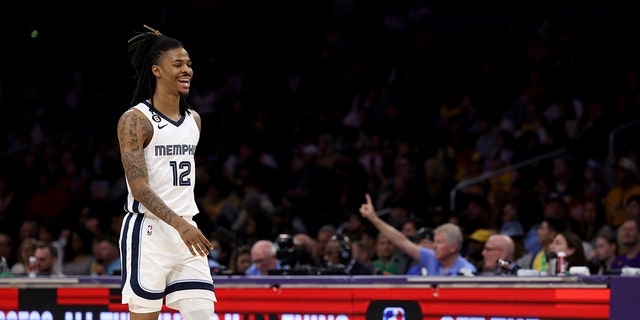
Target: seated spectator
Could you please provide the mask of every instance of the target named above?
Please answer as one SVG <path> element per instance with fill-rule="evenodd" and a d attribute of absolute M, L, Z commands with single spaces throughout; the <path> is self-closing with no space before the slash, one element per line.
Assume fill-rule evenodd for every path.
<path fill-rule="evenodd" d="M 61 271 L 56 269 L 58 258 L 58 251 L 54 244 L 49 242 L 38 242 L 35 250 L 34 255 L 36 259 L 36 272 L 37 276 L 61 276 L 63 275 Z"/>
<path fill-rule="evenodd" d="M 509 236 L 513 241 L 515 245 L 515 250 L 514 257 L 521 257 L 525 250 L 524 245 L 525 229 L 520 219 L 520 204 L 517 200 L 506 201 L 503 207 L 501 216 L 502 224 L 499 229 L 499 234 L 503 234 Z"/>
<path fill-rule="evenodd" d="M 277 253 L 278 249 L 275 243 L 269 240 L 262 239 L 256 242 L 251 248 L 251 257 L 252 263 L 244 274 L 254 276 L 261 276 L 268 275 L 270 271 L 278 270 L 282 270 L 283 267 L 277 257 Z"/>
<path fill-rule="evenodd" d="M 640 184 L 638 181 L 638 170 L 636 161 L 627 157 L 623 157 L 619 159 L 614 167 L 614 185 L 609 189 L 604 198 L 604 202 L 606 214 L 607 223 L 615 228 L 619 228 L 624 221 L 629 217 L 625 207 L 628 200 L 635 195 L 640 195 Z"/>
<path fill-rule="evenodd" d="M 479 273 L 481 275 L 492 275 L 499 274 L 503 271 L 496 268 L 500 259 L 514 263 L 515 244 L 513 240 L 510 236 L 502 234 L 492 234 L 486 241 L 482 250 L 483 264 Z"/>
<path fill-rule="evenodd" d="M 482 270 L 484 262 L 483 253 L 483 249 L 487 240 L 491 236 L 493 232 L 487 229 L 479 228 L 472 233 L 467 240 L 465 244 L 463 244 L 464 248 L 464 257 L 475 266 L 477 270 Z"/>
<path fill-rule="evenodd" d="M 29 263 L 29 257 L 34 256 L 35 250 L 38 242 L 35 238 L 31 237 L 25 237 L 21 242 L 18 247 L 18 251 L 17 262 L 11 266 L 11 273 L 14 275 L 25 275 L 28 273 Z"/>
<path fill-rule="evenodd" d="M 223 227 L 219 227 L 210 233 L 209 239 L 213 246 L 213 249 L 209 251 L 208 262 L 212 273 L 219 273 L 228 268 L 229 263 L 230 265 L 231 254 L 235 247 L 236 239 L 235 235 L 229 230 Z"/>
<path fill-rule="evenodd" d="M 541 246 L 541 248 L 535 255 L 528 252 L 516 260 L 516 264 L 521 268 L 538 270 L 541 274 L 546 275 L 548 266 L 547 257 L 549 250 L 549 246 L 553 241 L 558 233 L 565 231 L 567 227 L 566 221 L 561 218 L 550 216 L 545 216 L 542 221 L 537 227 L 537 238 Z"/>
<path fill-rule="evenodd" d="M 353 256 L 352 244 L 348 236 L 337 234 L 332 236 L 326 244 L 324 255 L 325 267 L 340 274 L 355 275 L 371 275 L 374 273 L 361 262 Z"/>
<path fill-rule="evenodd" d="M 402 234 L 401 232 L 385 222 L 377 215 L 369 194 L 366 194 L 366 203 L 362 204 L 359 210 L 362 216 L 369 220 L 381 233 L 386 235 L 395 246 L 415 259 L 419 261 L 421 268 L 424 268 L 426 275 L 457 275 L 460 273 L 474 273 L 478 270 L 467 260 L 461 256 L 460 252 L 463 241 L 463 236 L 460 228 L 456 225 L 450 223 L 446 223 L 439 226 L 434 230 L 434 239 L 435 245 L 433 250 L 420 246 Z"/>
<path fill-rule="evenodd" d="M 38 235 L 37 239 L 42 242 L 51 243 L 57 250 L 56 256 L 59 258 L 56 261 L 56 270 L 61 273 L 63 269 L 64 253 L 67 242 L 67 237 L 68 229 L 64 228 L 62 222 L 55 219 L 47 219 L 39 223 L 38 228 Z"/>
<path fill-rule="evenodd" d="M 624 221 L 620 226 L 618 230 L 619 243 L 625 248 L 625 253 L 618 255 L 612 265 L 612 269 L 621 269 L 624 267 L 640 268 L 640 240 L 639 223 L 637 219 L 631 218 Z"/>
<path fill-rule="evenodd" d="M 67 245 L 65 248 L 63 267 L 63 273 L 66 275 L 90 275 L 92 266 L 95 260 L 92 250 L 93 240 L 93 234 L 82 225 L 76 228 L 71 231 Z"/>
<path fill-rule="evenodd" d="M 628 218 L 640 219 L 640 195 L 635 195 L 630 197 L 629 197 L 625 205 L 625 212 Z"/>
<path fill-rule="evenodd" d="M 104 235 L 99 238 L 96 247 L 97 252 L 94 253 L 96 260 L 92 267 L 92 275 L 121 275 L 121 263 L 118 239 L 115 235 Z"/>
<path fill-rule="evenodd" d="M 595 246 L 595 258 L 589 261 L 591 274 L 598 275 L 609 274 L 613 272 L 612 268 L 614 261 L 618 255 L 618 244 L 617 240 L 612 233 L 604 233 L 596 237 Z"/>
<path fill-rule="evenodd" d="M 224 274 L 241 275 L 245 275 L 247 270 L 252 264 L 251 259 L 251 250 L 250 246 L 244 245 L 235 248 L 232 252 L 229 266 Z"/>
<path fill-rule="evenodd" d="M 417 235 L 418 230 L 422 230 L 425 223 L 421 218 L 411 217 L 404 221 L 404 222 L 399 230 L 413 242 L 417 242 L 419 237 L 421 237 Z M 410 256 L 403 252 L 402 252 L 398 261 L 398 274 L 406 274 L 410 268 L 417 264 L 417 261 L 413 260 Z M 362 216 L 359 217 L 362 219 Z"/>
<path fill-rule="evenodd" d="M 358 241 L 352 242 L 352 256 L 370 270 L 372 270 L 373 266 L 372 260 L 374 256 L 373 248 L 367 245 L 364 241 L 360 240 Z"/>
<path fill-rule="evenodd" d="M 568 271 L 571 266 L 588 266 L 582 243 L 582 239 L 574 232 L 566 230 L 557 234 L 552 242 L 549 246 L 548 252 L 555 252 L 556 254 L 559 252 L 566 252 L 567 266 L 566 270 Z"/>
<path fill-rule="evenodd" d="M 400 256 L 395 245 L 386 235 L 381 232 L 378 234 L 375 246 L 376 250 L 375 258 L 372 261 L 373 273 L 379 275 L 395 275 L 399 274 L 398 269 L 398 265 L 400 258 Z M 402 235 L 405 239 L 406 236 Z M 391 226 L 396 230 L 395 227 Z"/>

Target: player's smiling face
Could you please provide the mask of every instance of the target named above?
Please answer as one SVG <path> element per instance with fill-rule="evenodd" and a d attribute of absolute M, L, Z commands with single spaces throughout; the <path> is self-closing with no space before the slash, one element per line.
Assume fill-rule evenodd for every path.
<path fill-rule="evenodd" d="M 158 83 L 157 82 L 158 87 L 163 87 L 169 91 L 169 92 L 174 91 L 183 95 L 187 95 L 189 92 L 191 80 L 193 75 L 193 71 L 191 65 L 192 63 L 188 53 L 184 48 L 177 48 L 165 52 L 161 58 L 160 64 L 153 66 L 154 75 L 157 77 Z"/>

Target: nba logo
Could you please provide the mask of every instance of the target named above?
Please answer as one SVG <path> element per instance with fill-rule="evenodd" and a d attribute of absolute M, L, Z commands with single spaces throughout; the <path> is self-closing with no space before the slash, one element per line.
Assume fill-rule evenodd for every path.
<path fill-rule="evenodd" d="M 153 229 L 152 225 L 148 225 L 147 230 L 147 235 L 151 236 L 150 235 L 152 234 L 152 229 Z"/>
<path fill-rule="evenodd" d="M 383 315 L 382 320 L 405 320 L 405 315 L 406 313 L 403 307 L 386 307 L 383 312 Z"/>

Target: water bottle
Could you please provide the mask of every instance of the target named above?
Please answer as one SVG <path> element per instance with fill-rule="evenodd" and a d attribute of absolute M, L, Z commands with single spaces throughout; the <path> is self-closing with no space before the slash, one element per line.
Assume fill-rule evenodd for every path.
<path fill-rule="evenodd" d="M 549 269 L 548 275 L 553 276 L 557 275 L 558 267 L 558 256 L 559 255 L 554 252 L 549 252 L 547 256 L 547 260 L 549 261 L 549 266 L 548 271 Z"/>
<path fill-rule="evenodd" d="M 11 275 L 10 269 L 8 265 L 7 259 L 3 256 L 4 257 L 0 257 L 0 277 L 10 277 Z"/>
<path fill-rule="evenodd" d="M 37 275 L 37 260 L 35 256 L 30 256 L 29 259 L 28 272 L 28 276 L 31 278 L 35 278 Z"/>

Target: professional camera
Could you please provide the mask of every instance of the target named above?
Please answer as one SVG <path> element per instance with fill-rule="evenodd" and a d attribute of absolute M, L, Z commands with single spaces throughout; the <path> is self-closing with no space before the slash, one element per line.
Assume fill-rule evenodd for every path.
<path fill-rule="evenodd" d="M 310 264 L 312 263 L 312 259 L 310 255 L 302 248 L 296 247 L 293 240 L 293 236 L 289 234 L 279 234 L 275 242 L 278 249 L 277 252 L 277 257 L 283 267 L 288 267 L 290 270 L 298 266 Z"/>
<path fill-rule="evenodd" d="M 311 256 L 302 248 L 297 247 L 294 243 L 292 235 L 288 234 L 279 234 L 275 241 L 277 248 L 277 256 L 283 268 L 279 270 L 269 270 L 269 275 L 345 275 L 346 273 L 344 264 L 332 264 L 323 266 L 319 266 L 315 264 Z"/>

